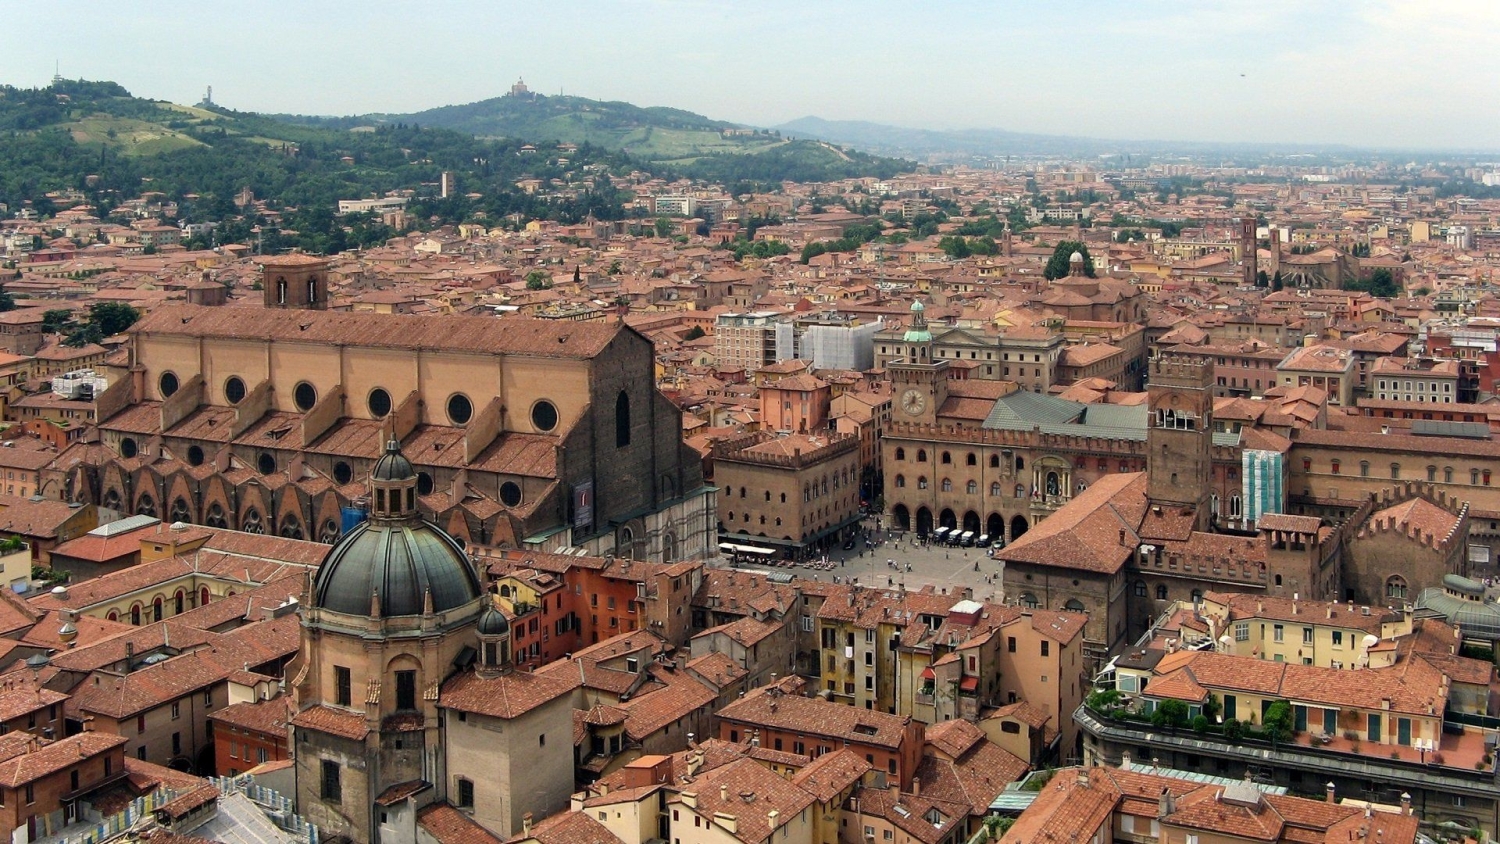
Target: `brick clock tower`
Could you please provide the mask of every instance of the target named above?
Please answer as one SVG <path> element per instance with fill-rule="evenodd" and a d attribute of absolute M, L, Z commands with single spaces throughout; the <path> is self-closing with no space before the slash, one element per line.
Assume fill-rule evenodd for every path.
<path fill-rule="evenodd" d="M 283 309 L 308 309 L 325 310 L 328 306 L 328 293 L 327 270 L 330 262 L 325 258 L 299 253 L 293 253 L 288 255 L 264 257 L 257 260 L 262 265 L 262 284 L 265 307 Z"/>
<path fill-rule="evenodd" d="M 1240 221 L 1240 229 L 1239 236 L 1241 248 L 1242 276 L 1242 285 L 1248 287 L 1254 287 L 1257 281 L 1258 271 L 1257 223 L 1256 217 L 1242 217 Z"/>
<path fill-rule="evenodd" d="M 904 354 L 902 358 L 887 365 L 893 388 L 893 419 L 900 422 L 932 424 L 936 422 L 938 410 L 947 398 L 947 388 L 949 361 L 932 359 L 932 336 L 925 318 L 925 308 L 919 300 L 911 305 L 911 323 L 902 340 Z"/>
<path fill-rule="evenodd" d="M 1207 530 L 1210 513 L 1208 504 L 1212 479 L 1212 444 L 1213 364 L 1207 359 L 1165 354 L 1151 361 L 1148 388 L 1148 496 L 1153 504 L 1191 508 L 1196 512 L 1198 530 Z"/>

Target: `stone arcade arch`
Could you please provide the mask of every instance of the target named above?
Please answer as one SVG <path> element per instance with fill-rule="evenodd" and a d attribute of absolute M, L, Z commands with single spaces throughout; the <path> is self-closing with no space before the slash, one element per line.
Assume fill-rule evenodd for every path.
<path fill-rule="evenodd" d="M 1016 515 L 1011 520 L 1011 532 L 1010 541 L 1015 541 L 1025 534 L 1029 528 L 1027 520 L 1023 515 Z"/>

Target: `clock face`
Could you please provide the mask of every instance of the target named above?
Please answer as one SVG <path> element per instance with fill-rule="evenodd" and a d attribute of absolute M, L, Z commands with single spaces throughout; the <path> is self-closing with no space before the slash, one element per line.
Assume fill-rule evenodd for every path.
<path fill-rule="evenodd" d="M 926 397 L 924 393 L 916 389 L 909 389 L 902 395 L 901 402 L 901 407 L 907 414 L 915 416 L 923 413 L 926 403 Z"/>

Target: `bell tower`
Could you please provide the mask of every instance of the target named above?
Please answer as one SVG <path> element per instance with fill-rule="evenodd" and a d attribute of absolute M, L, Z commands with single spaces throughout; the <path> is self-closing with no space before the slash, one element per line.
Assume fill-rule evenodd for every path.
<path fill-rule="evenodd" d="M 327 310 L 328 304 L 327 259 L 301 253 L 293 253 L 288 255 L 264 257 L 257 260 L 262 266 L 262 284 L 265 308 Z"/>
<path fill-rule="evenodd" d="M 925 306 L 919 301 L 914 301 L 911 307 L 911 322 L 900 343 L 903 357 L 886 365 L 892 381 L 894 409 L 893 418 L 897 421 L 913 423 L 935 423 L 940 406 L 946 401 L 949 361 L 934 359 L 932 335 L 925 317 Z"/>
<path fill-rule="evenodd" d="M 1212 485 L 1212 448 L 1213 364 L 1208 359 L 1176 355 L 1163 355 L 1151 361 L 1148 389 L 1148 497 L 1153 504 L 1195 508 L 1198 530 L 1207 529 L 1210 512 L 1208 501 Z"/>
<path fill-rule="evenodd" d="M 1242 269 L 1242 285 L 1246 287 L 1255 287 L 1258 275 L 1257 221 L 1254 216 L 1244 217 L 1239 219 L 1240 229 L 1239 235 Z"/>

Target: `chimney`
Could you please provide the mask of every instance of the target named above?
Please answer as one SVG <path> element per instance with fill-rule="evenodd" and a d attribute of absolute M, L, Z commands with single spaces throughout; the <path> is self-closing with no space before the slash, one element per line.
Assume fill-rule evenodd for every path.
<path fill-rule="evenodd" d="M 125 673 L 129 674 L 133 667 L 135 649 L 132 642 L 127 641 L 125 645 Z"/>
<path fill-rule="evenodd" d="M 1403 792 L 1401 796 L 1401 814 L 1408 816 L 1412 814 L 1412 799 L 1409 793 Z"/>
<path fill-rule="evenodd" d="M 727 802 L 729 798 L 729 790 L 726 784 L 720 784 L 720 792 L 721 802 Z"/>
<path fill-rule="evenodd" d="M 1175 801 L 1170 791 L 1167 787 L 1162 787 L 1159 798 L 1158 805 L 1158 818 L 1165 818 L 1175 813 Z"/>
<path fill-rule="evenodd" d="M 1334 783 L 1330 781 L 1325 785 L 1325 798 L 1326 802 L 1331 804 L 1336 802 L 1336 787 Z"/>
<path fill-rule="evenodd" d="M 1089 772 L 1087 767 L 1081 766 L 1076 769 L 1076 783 L 1079 788 L 1088 788 L 1090 781 Z"/>
<path fill-rule="evenodd" d="M 523 835 L 528 836 L 530 835 L 533 821 L 533 813 L 527 812 L 522 816 L 523 828 Z"/>
<path fill-rule="evenodd" d="M 912 793 L 914 797 L 920 797 L 921 793 L 921 781 L 920 777 L 916 777 L 914 776 L 912 780 Z"/>

